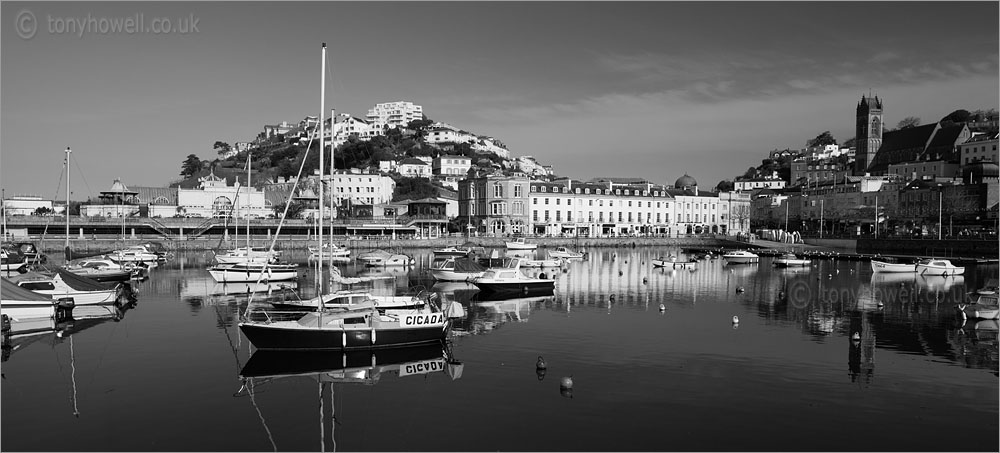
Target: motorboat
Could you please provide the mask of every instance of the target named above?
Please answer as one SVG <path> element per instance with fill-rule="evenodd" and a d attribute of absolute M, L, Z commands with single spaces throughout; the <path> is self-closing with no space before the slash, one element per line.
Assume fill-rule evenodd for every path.
<path fill-rule="evenodd" d="M 276 263 L 281 251 L 272 251 L 262 247 L 239 247 L 234 249 L 219 253 L 215 253 L 215 259 L 217 263 L 222 264 L 268 263 Z"/>
<path fill-rule="evenodd" d="M 71 297 L 66 297 L 55 300 L 49 295 L 41 294 L 19 286 L 15 283 L 5 278 L 0 278 L 0 312 L 9 319 L 17 320 L 55 318 L 62 314 L 61 318 L 66 318 L 76 304 Z"/>
<path fill-rule="evenodd" d="M 221 264 L 209 267 L 208 270 L 213 279 L 218 282 L 246 282 L 295 280 L 298 276 L 298 265 L 294 264 L 280 264 L 254 263 L 225 264 Z"/>
<path fill-rule="evenodd" d="M 63 268 L 75 274 L 89 278 L 99 282 L 122 281 L 126 281 L 132 278 L 140 278 L 144 276 L 147 268 L 133 263 L 129 263 L 119 264 L 107 258 L 100 257 L 84 258 L 77 262 L 64 265 Z"/>
<path fill-rule="evenodd" d="M 759 262 L 759 255 L 745 250 L 738 250 L 725 253 L 722 256 L 725 261 L 729 264 L 750 264 Z"/>
<path fill-rule="evenodd" d="M 118 301 L 124 294 L 123 283 L 117 283 L 113 285 L 103 283 L 99 283 L 85 277 L 79 276 L 64 269 L 57 269 L 55 273 L 51 275 L 35 272 L 30 272 L 10 277 L 9 280 L 21 288 L 45 295 L 53 299 L 72 298 L 76 306 L 98 304 L 112 304 Z"/>
<path fill-rule="evenodd" d="M 518 237 L 510 241 L 506 241 L 505 245 L 508 250 L 534 250 L 537 248 L 537 244 L 527 243 L 524 237 Z"/>
<path fill-rule="evenodd" d="M 997 295 L 980 295 L 977 299 L 971 303 L 965 304 L 958 304 L 956 307 L 960 316 L 964 319 L 968 318 L 994 320 L 1000 319 L 1000 306 Z"/>
<path fill-rule="evenodd" d="M 436 261 L 431 266 L 430 271 L 434 278 L 439 281 L 465 281 L 471 278 L 476 278 L 482 276 L 486 269 L 471 259 L 465 258 L 449 257 L 447 259 Z"/>
<path fill-rule="evenodd" d="M 382 312 L 386 310 L 417 309 L 424 306 L 426 300 L 419 296 L 377 296 L 362 290 L 342 290 L 322 295 L 322 305 L 325 310 L 342 311 L 347 310 L 369 310 L 375 308 Z M 319 298 L 277 301 L 273 300 L 268 302 L 277 310 L 307 311 L 316 311 L 320 303 Z"/>
<path fill-rule="evenodd" d="M 883 261 L 872 259 L 871 262 L 871 266 L 874 273 L 909 273 L 916 272 L 916 263 L 904 263 Z"/>
<path fill-rule="evenodd" d="M 961 275 L 965 272 L 965 267 L 954 266 L 949 260 L 943 259 L 923 259 L 918 262 L 916 266 L 916 272 L 922 275 L 942 275 L 946 276 L 955 275 Z"/>
<path fill-rule="evenodd" d="M 773 260 L 773 265 L 777 267 L 803 267 L 811 265 L 811 260 L 807 259 L 798 258 L 794 253 L 785 253 L 778 257 Z"/>
<path fill-rule="evenodd" d="M 345 246 L 332 243 L 324 243 L 322 247 L 322 252 L 325 258 L 329 258 L 335 261 L 349 261 L 351 251 Z M 309 246 L 308 248 L 311 258 L 317 258 L 321 250 L 319 246 Z"/>
<path fill-rule="evenodd" d="M 119 249 L 105 255 L 114 262 L 118 263 L 155 262 L 163 260 L 160 255 L 149 251 L 144 246 L 131 246 L 121 249 Z"/>
<path fill-rule="evenodd" d="M 463 246 L 449 246 L 442 249 L 433 250 L 432 252 L 435 258 L 450 257 L 467 257 L 471 253 L 470 249 Z"/>
<path fill-rule="evenodd" d="M 558 259 L 548 259 L 538 260 L 526 258 L 523 257 L 518 259 L 520 267 L 527 268 L 559 267 L 562 263 L 562 260 Z"/>
<path fill-rule="evenodd" d="M 472 283 L 476 285 L 484 296 L 505 295 L 520 296 L 524 297 L 533 296 L 551 295 L 554 290 L 555 280 L 529 277 L 520 272 L 520 262 L 516 262 L 515 267 L 495 268 L 488 269 L 483 276 L 473 279 Z"/>
<path fill-rule="evenodd" d="M 42 253 L 32 242 L 19 242 L 17 243 L 4 243 L 1 248 L 6 249 L 8 254 L 13 255 L 18 255 L 24 259 L 29 264 L 43 264 L 47 262 L 47 256 Z"/>
<path fill-rule="evenodd" d="M 390 254 L 387 256 L 375 256 L 364 261 L 364 265 L 371 267 L 403 267 L 415 264 L 415 259 L 409 255 L 403 254 Z"/>
<path fill-rule="evenodd" d="M 2 248 L 0 251 L 0 271 L 5 273 L 16 272 L 22 273 L 27 271 L 27 265 L 28 263 L 24 256 L 21 255 L 12 251 L 8 252 L 7 248 Z"/>
<path fill-rule="evenodd" d="M 664 268 L 668 267 L 674 269 L 693 269 L 697 268 L 697 259 L 692 259 L 685 261 L 679 260 L 676 256 L 672 255 L 665 258 L 661 257 L 651 260 L 653 266 Z"/>
<path fill-rule="evenodd" d="M 557 247 L 556 249 L 551 251 L 547 251 L 547 256 L 551 259 L 583 259 L 585 254 L 584 252 L 575 252 L 570 250 L 566 247 Z"/>

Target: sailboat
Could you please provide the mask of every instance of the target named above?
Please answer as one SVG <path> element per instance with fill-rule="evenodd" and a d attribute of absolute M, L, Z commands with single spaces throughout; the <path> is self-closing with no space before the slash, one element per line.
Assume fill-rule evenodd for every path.
<path fill-rule="evenodd" d="M 451 324 L 450 318 L 442 309 L 434 294 L 425 294 L 426 302 L 418 308 L 381 313 L 374 305 L 370 309 L 332 312 L 326 310 L 323 304 L 325 300 L 322 293 L 316 298 L 317 310 L 289 319 L 288 313 L 276 312 L 249 304 L 243 320 L 239 324 L 239 328 L 257 349 L 306 350 L 332 350 L 341 351 L 395 347 L 443 341 L 446 337 Z M 323 235 L 324 199 L 323 195 L 324 149 L 324 136 L 323 131 L 325 110 L 326 44 L 322 45 L 321 107 L 319 123 L 319 226 L 317 237 L 319 249 L 318 275 L 322 276 L 323 264 Z M 449 306 L 449 312 L 456 309 L 454 303 Z"/>
<path fill-rule="evenodd" d="M 208 268 L 209 273 L 216 282 L 228 283 L 233 282 L 252 282 L 263 281 L 267 282 L 293 280 L 298 277 L 298 266 L 294 264 L 277 264 L 277 252 L 260 248 L 251 248 L 250 243 L 249 213 L 250 203 L 246 203 L 248 208 L 246 238 L 246 246 L 242 248 L 237 248 L 221 254 L 216 254 L 215 258 L 220 263 Z M 248 151 L 247 166 L 247 186 L 249 195 L 250 183 L 251 156 Z M 238 241 L 238 224 L 236 241 Z M 237 184 L 237 200 L 239 190 Z"/>

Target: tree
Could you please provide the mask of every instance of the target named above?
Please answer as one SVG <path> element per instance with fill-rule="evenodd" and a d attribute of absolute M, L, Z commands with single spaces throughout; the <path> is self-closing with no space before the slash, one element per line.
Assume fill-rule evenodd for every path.
<path fill-rule="evenodd" d="M 47 207 L 42 206 L 42 207 L 35 208 L 37 209 L 31 214 L 34 215 L 39 216 L 43 216 L 49 214 L 53 212 L 53 210 Z"/>
<path fill-rule="evenodd" d="M 182 164 L 182 170 L 179 175 L 186 177 L 190 177 L 194 176 L 197 172 L 201 170 L 202 166 L 202 161 L 194 154 L 189 154 L 185 160 Z"/>
<path fill-rule="evenodd" d="M 274 212 L 276 217 L 280 218 L 284 215 L 286 215 L 286 218 L 299 218 L 302 212 L 305 210 L 306 206 L 303 202 L 297 201 L 292 201 L 288 208 L 287 214 L 285 214 L 285 207 L 286 203 L 284 202 L 273 207 Z"/>
<path fill-rule="evenodd" d="M 418 177 L 400 177 L 396 180 L 396 184 L 393 196 L 393 201 L 397 201 L 407 199 L 420 199 L 430 197 L 437 197 L 439 194 L 438 188 L 433 185 L 429 179 Z"/>
<path fill-rule="evenodd" d="M 914 117 L 910 116 L 912 117 L 907 117 L 902 120 L 897 124 L 896 129 L 898 130 L 912 128 L 920 125 L 921 121 L 920 117 Z"/>
<path fill-rule="evenodd" d="M 749 167 L 742 177 L 745 179 L 753 179 L 757 177 L 758 172 L 757 168 L 753 167 Z"/>
<path fill-rule="evenodd" d="M 217 151 L 217 153 L 221 156 L 232 150 L 229 144 L 221 141 L 216 141 L 213 146 L 213 150 Z"/>
<path fill-rule="evenodd" d="M 856 145 L 856 137 L 852 137 L 844 142 L 841 146 L 848 148 L 855 147 Z"/>
<path fill-rule="evenodd" d="M 837 142 L 833 136 L 831 135 L 829 131 L 825 131 L 807 142 L 807 147 L 811 148 L 837 144 Z"/>
<path fill-rule="evenodd" d="M 971 115 L 969 111 L 963 109 L 959 109 L 947 115 L 941 119 L 941 123 L 964 123 L 968 121 Z"/>
<path fill-rule="evenodd" d="M 716 192 L 726 192 L 734 190 L 734 184 L 731 180 L 723 180 L 718 183 L 715 187 Z"/>

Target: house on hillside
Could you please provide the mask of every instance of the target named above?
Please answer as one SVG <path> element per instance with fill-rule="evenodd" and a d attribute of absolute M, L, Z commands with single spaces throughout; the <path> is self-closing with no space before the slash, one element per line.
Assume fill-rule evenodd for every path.
<path fill-rule="evenodd" d="M 430 178 L 432 174 L 432 167 L 421 159 L 410 157 L 412 158 L 406 158 L 399 162 L 398 171 L 401 175 L 413 177 L 417 177 Z"/>

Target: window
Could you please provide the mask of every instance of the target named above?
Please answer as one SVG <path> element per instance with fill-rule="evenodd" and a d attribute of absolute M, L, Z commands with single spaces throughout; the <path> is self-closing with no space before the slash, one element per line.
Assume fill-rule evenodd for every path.
<path fill-rule="evenodd" d="M 546 197 L 544 200 L 544 204 L 548 205 L 549 203 L 549 198 Z"/>
<path fill-rule="evenodd" d="M 531 186 L 530 191 L 534 193 L 535 192 L 537 192 L 537 186 Z"/>
<path fill-rule="evenodd" d="M 628 207 L 632 207 L 632 202 L 630 199 L 628 202 Z"/>
<path fill-rule="evenodd" d="M 498 202 L 494 202 L 496 203 L 491 203 L 491 215 L 505 215 L 507 212 L 507 207 L 506 203 Z"/>
<path fill-rule="evenodd" d="M 554 204 L 559 205 L 560 205 L 561 199 L 557 198 L 555 199 L 556 203 Z"/>
<path fill-rule="evenodd" d="M 593 213 L 593 211 L 589 211 L 588 220 L 588 222 L 593 222 L 594 218 Z"/>
<path fill-rule="evenodd" d="M 549 212 L 550 211 L 546 210 L 544 212 L 544 217 L 545 221 L 549 221 L 550 217 Z"/>
<path fill-rule="evenodd" d="M 620 210 L 618 213 L 618 221 L 621 222 L 623 218 L 622 212 Z"/>
<path fill-rule="evenodd" d="M 554 219 L 558 222 L 559 221 L 561 221 L 561 211 L 557 210 L 558 211 L 555 211 L 556 218 Z"/>
<path fill-rule="evenodd" d="M 522 190 L 522 186 L 520 185 L 515 185 L 514 188 L 514 197 L 517 198 L 521 198 L 523 195 Z"/>
<path fill-rule="evenodd" d="M 520 201 L 516 201 L 512 203 L 512 214 L 515 215 L 523 215 L 523 203 Z"/>
<path fill-rule="evenodd" d="M 532 220 L 536 222 L 538 221 L 538 212 L 537 210 L 533 210 L 533 216 Z"/>
<path fill-rule="evenodd" d="M 538 205 L 537 204 L 537 202 L 538 198 L 532 198 L 532 204 Z"/>

